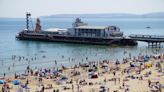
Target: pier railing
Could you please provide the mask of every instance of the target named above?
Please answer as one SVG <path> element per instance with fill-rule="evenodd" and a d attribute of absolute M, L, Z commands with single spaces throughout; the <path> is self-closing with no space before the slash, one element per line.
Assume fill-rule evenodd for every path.
<path fill-rule="evenodd" d="M 134 40 L 139 41 L 147 42 L 149 47 L 151 46 L 152 47 L 161 47 L 161 43 L 164 42 L 164 36 L 162 35 L 142 35 L 138 34 L 140 35 L 134 34 L 130 35 L 129 34 L 130 39 Z"/>
<path fill-rule="evenodd" d="M 132 34 L 128 37 L 135 38 L 154 38 L 159 39 L 160 38 L 164 39 L 164 36 L 162 35 L 142 35 Z"/>

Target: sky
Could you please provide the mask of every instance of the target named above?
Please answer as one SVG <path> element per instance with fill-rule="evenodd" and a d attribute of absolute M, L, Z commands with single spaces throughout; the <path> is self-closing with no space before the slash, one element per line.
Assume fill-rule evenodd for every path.
<path fill-rule="evenodd" d="M 164 0 L 0 0 L 0 17 L 24 17 L 26 12 L 31 12 L 32 16 L 35 17 L 51 15 L 58 14 L 86 14 L 105 13 L 126 13 L 141 14 L 155 12 L 164 12 Z"/>

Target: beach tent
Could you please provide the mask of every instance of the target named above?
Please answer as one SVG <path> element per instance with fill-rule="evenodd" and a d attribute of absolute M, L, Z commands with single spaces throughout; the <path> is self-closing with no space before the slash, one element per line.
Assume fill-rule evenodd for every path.
<path fill-rule="evenodd" d="M 53 73 L 53 74 L 57 76 L 58 74 L 58 70 L 55 69 Z"/>
<path fill-rule="evenodd" d="M 149 56 L 145 56 L 144 59 L 145 63 L 146 62 L 151 58 Z"/>
<path fill-rule="evenodd" d="M 4 80 L 0 80 L 0 84 L 4 84 Z"/>
<path fill-rule="evenodd" d="M 134 64 L 130 64 L 130 67 L 135 67 L 135 65 Z"/>
<path fill-rule="evenodd" d="M 95 78 L 98 78 L 98 74 L 96 73 L 95 72 L 92 76 L 93 80 Z"/>
<path fill-rule="evenodd" d="M 20 84 L 19 80 L 14 80 L 13 83 L 15 85 L 19 85 Z"/>
<path fill-rule="evenodd" d="M 88 73 L 88 75 L 89 79 L 93 79 L 98 78 L 98 74 L 94 72 L 90 72 L 92 73 Z"/>
<path fill-rule="evenodd" d="M 50 74 L 51 76 L 54 75 L 54 71 L 52 67 L 50 70 Z"/>
<path fill-rule="evenodd" d="M 160 55 L 158 54 L 156 54 L 152 56 L 156 59 L 158 59 Z"/>

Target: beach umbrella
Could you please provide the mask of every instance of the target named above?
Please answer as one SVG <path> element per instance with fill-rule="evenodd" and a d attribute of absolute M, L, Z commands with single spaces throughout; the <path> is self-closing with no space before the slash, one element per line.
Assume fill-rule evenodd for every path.
<path fill-rule="evenodd" d="M 149 61 L 150 57 L 146 56 L 145 55 L 144 60 L 145 62 Z"/>
<path fill-rule="evenodd" d="M 152 64 L 151 63 L 147 63 L 144 65 L 148 68 L 152 67 Z"/>
<path fill-rule="evenodd" d="M 0 80 L 0 84 L 4 84 L 4 80 Z"/>
<path fill-rule="evenodd" d="M 19 85 L 20 84 L 19 80 L 14 80 L 13 83 L 15 85 Z"/>
<path fill-rule="evenodd" d="M 135 65 L 133 64 L 131 64 L 130 67 L 135 67 Z"/>
<path fill-rule="evenodd" d="M 58 75 L 58 70 L 54 70 L 53 74 L 54 72 L 54 75 Z"/>

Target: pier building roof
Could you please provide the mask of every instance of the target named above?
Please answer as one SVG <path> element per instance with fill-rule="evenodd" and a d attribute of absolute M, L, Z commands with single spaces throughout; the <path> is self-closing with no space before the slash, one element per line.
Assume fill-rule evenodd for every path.
<path fill-rule="evenodd" d="M 79 26 L 74 28 L 77 29 L 104 29 L 110 26 L 90 26 L 86 25 L 88 26 Z"/>

